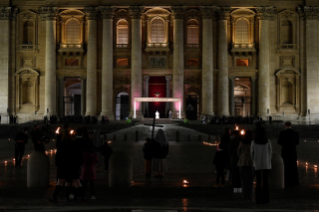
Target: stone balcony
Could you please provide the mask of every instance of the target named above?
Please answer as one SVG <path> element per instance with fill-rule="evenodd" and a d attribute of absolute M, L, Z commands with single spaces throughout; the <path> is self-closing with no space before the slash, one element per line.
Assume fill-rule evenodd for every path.
<path fill-rule="evenodd" d="M 255 43 L 232 43 L 232 48 L 231 50 L 232 54 L 254 54 L 256 51 L 255 47 Z"/>
<path fill-rule="evenodd" d="M 70 54 L 70 53 L 77 54 L 83 54 L 84 50 L 83 48 L 83 44 L 60 44 L 60 47 L 58 51 L 63 54 L 63 53 Z"/>

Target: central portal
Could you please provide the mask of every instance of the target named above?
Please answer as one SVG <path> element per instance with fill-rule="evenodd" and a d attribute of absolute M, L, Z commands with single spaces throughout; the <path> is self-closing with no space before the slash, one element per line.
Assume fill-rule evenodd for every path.
<path fill-rule="evenodd" d="M 165 76 L 151 76 L 149 80 L 149 88 L 148 97 L 154 97 L 161 98 L 166 97 L 166 81 Z M 158 111 L 160 114 L 160 118 L 167 118 L 167 115 L 165 110 L 166 108 L 166 103 L 164 102 L 149 102 L 149 110 L 147 116 L 154 119 L 156 111 Z"/>

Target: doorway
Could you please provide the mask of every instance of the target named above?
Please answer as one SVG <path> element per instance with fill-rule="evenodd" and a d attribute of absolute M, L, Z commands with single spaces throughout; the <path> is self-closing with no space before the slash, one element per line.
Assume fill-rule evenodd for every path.
<path fill-rule="evenodd" d="M 234 108 L 235 116 L 250 116 L 251 114 L 251 82 L 250 78 L 246 77 L 236 77 L 234 83 Z"/>
<path fill-rule="evenodd" d="M 80 116 L 81 114 L 81 104 L 82 106 L 81 97 L 82 90 L 81 83 L 81 79 L 77 77 L 67 77 L 69 78 L 65 78 L 64 84 L 64 88 L 63 107 L 63 114 L 66 116 Z"/>
<path fill-rule="evenodd" d="M 186 118 L 190 120 L 198 120 L 199 114 L 199 97 L 196 93 L 192 92 L 190 93 L 188 93 L 186 97 Z"/>
<path fill-rule="evenodd" d="M 126 92 L 120 92 L 116 97 L 116 106 L 115 115 L 116 115 L 115 119 L 118 120 L 125 120 L 129 115 L 129 94 Z"/>

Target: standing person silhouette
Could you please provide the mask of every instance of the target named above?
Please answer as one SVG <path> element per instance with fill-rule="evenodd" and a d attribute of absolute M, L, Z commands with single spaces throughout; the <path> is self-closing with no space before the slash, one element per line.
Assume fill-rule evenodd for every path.
<path fill-rule="evenodd" d="M 164 172 L 167 171 L 167 162 L 166 158 L 168 154 L 169 150 L 169 146 L 167 138 L 165 133 L 164 130 L 160 129 L 159 129 L 153 142 L 154 154 L 153 159 L 153 163 L 152 165 L 153 171 L 157 171 L 158 173 L 155 177 L 161 178 L 164 176 Z"/>

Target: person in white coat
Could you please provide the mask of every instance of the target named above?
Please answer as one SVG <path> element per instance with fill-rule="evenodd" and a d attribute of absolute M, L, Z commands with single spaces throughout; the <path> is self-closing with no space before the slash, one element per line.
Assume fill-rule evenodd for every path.
<path fill-rule="evenodd" d="M 269 171 L 271 168 L 271 164 L 272 148 L 270 140 L 267 138 L 265 130 L 263 127 L 258 127 L 255 132 L 254 140 L 252 141 L 251 146 L 251 158 L 253 162 L 253 166 L 255 170 L 256 180 L 256 192 L 255 194 L 256 204 L 264 204 L 269 203 L 269 196 L 268 179 Z"/>

